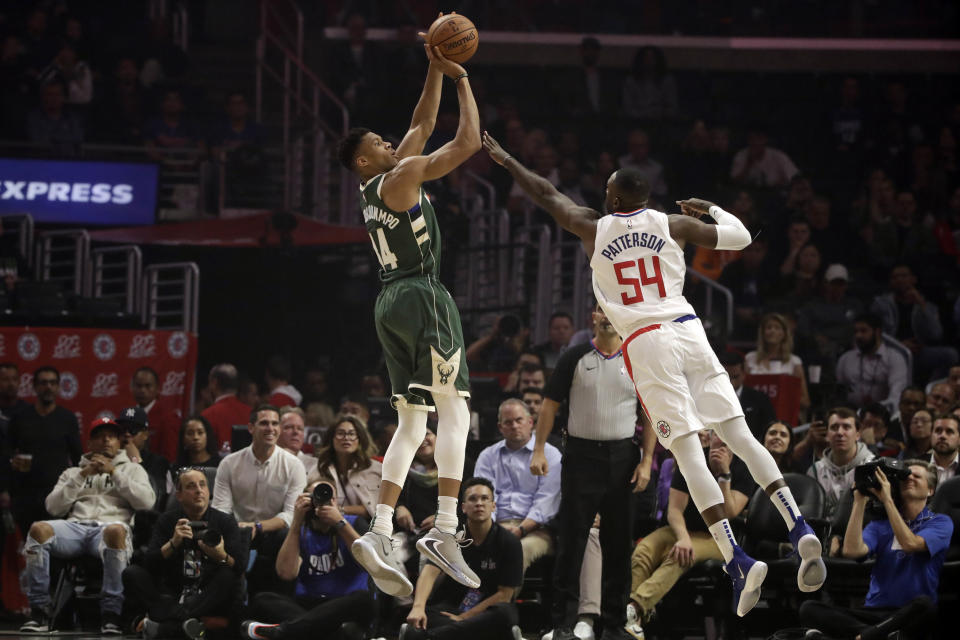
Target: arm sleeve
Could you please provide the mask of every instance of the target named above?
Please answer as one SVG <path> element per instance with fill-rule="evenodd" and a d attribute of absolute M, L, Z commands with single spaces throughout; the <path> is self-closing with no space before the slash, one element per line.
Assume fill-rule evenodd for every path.
<path fill-rule="evenodd" d="M 562 455 L 553 445 L 546 444 L 545 453 L 548 461 L 549 471 L 546 477 L 541 478 L 530 509 L 526 517 L 542 525 L 550 522 L 557 514 L 560 502 L 561 468 Z"/>
<path fill-rule="evenodd" d="M 117 467 L 111 476 L 121 496 L 126 499 L 135 510 L 141 510 L 150 509 L 156 501 L 156 495 L 147 472 L 140 464 L 132 463 L 126 463 Z"/>
<path fill-rule="evenodd" d="M 717 242 L 716 249 L 725 250 L 736 250 L 743 249 L 751 243 L 752 239 L 748 230 L 737 217 L 715 205 L 710 207 L 709 213 L 717 223 Z"/>
<path fill-rule="evenodd" d="M 561 355 L 544 389 L 544 395 L 558 403 L 562 403 L 568 399 L 577 365 L 580 360 L 593 346 L 588 342 L 568 349 Z"/>
<path fill-rule="evenodd" d="M 213 497 L 211 506 L 221 512 L 234 515 L 230 476 L 233 460 L 225 460 L 218 466 L 215 478 Z"/>
<path fill-rule="evenodd" d="M 53 516 L 62 516 L 68 513 L 76 501 L 83 484 L 83 478 L 80 474 L 80 467 L 71 467 L 62 472 L 55 487 L 46 498 L 45 503 L 46 510 Z"/>

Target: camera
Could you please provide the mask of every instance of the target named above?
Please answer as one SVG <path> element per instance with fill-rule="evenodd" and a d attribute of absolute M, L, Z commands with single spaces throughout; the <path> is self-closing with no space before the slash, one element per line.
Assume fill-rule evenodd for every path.
<path fill-rule="evenodd" d="M 219 545 L 222 539 L 221 533 L 214 529 L 209 528 L 208 523 L 204 521 L 190 521 L 189 525 L 193 531 L 194 541 L 201 541 L 206 545 L 210 547 L 215 547 Z"/>
<path fill-rule="evenodd" d="M 316 508 L 330 504 L 333 497 L 333 488 L 328 483 L 321 482 L 314 487 L 311 497 L 312 506 Z"/>
<path fill-rule="evenodd" d="M 880 468 L 892 485 L 911 476 L 911 471 L 902 461 L 890 458 L 882 457 L 858 466 L 854 469 L 854 484 L 856 489 L 866 496 L 873 496 L 869 489 L 879 489 L 879 484 L 875 476 L 875 470 Z"/>

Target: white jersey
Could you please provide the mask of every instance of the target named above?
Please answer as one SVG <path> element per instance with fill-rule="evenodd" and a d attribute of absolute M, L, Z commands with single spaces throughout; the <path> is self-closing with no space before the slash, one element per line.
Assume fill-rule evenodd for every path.
<path fill-rule="evenodd" d="M 598 221 L 594 252 L 590 262 L 593 272 L 593 286 L 596 298 L 613 326 L 625 340 L 636 329 L 654 323 L 672 320 L 696 313 L 682 294 L 686 268 L 683 250 L 670 236 L 667 214 L 647 208 L 627 213 L 615 213 L 603 217 Z"/>

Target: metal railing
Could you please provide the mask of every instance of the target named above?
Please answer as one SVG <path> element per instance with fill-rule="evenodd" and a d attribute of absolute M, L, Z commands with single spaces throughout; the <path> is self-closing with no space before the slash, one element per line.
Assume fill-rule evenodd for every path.
<path fill-rule="evenodd" d="M 473 212 L 470 216 L 468 251 L 462 255 L 463 261 L 459 266 L 465 282 L 465 291 L 461 305 L 468 308 L 497 307 L 507 306 L 510 289 L 509 251 L 506 246 L 510 239 L 509 216 L 505 210 Z"/>
<path fill-rule="evenodd" d="M 512 297 L 508 302 L 527 305 L 530 311 L 531 342 L 536 343 L 545 341 L 547 337 L 549 318 L 552 311 L 552 294 L 553 274 L 551 266 L 552 259 L 551 232 L 547 225 L 522 226 L 511 232 L 516 241 L 513 251 L 512 273 L 514 277 L 514 285 L 511 289 Z"/>
<path fill-rule="evenodd" d="M 199 303 L 199 269 L 196 263 L 190 262 L 151 264 L 144 271 L 142 319 L 149 329 L 182 330 L 196 333 L 198 329 Z"/>
<path fill-rule="evenodd" d="M 170 20 L 173 42 L 184 51 L 188 51 L 189 41 L 189 13 L 186 7 L 182 2 L 167 0 L 149 0 L 147 7 L 147 16 L 153 20 Z"/>
<path fill-rule="evenodd" d="M 734 301 L 732 292 L 726 287 L 700 272 L 688 266 L 686 270 L 687 277 L 689 281 L 690 276 L 696 276 L 705 287 L 705 297 L 703 310 L 700 314 L 703 320 L 705 328 L 709 328 L 710 319 L 713 317 L 713 300 L 715 291 L 725 298 L 726 303 L 725 314 L 725 333 L 728 337 L 732 334 L 734 326 Z"/>
<path fill-rule="evenodd" d="M 257 40 L 255 69 L 256 81 L 255 111 L 257 121 L 262 123 L 264 115 L 265 79 L 271 79 L 280 86 L 285 183 L 284 206 L 289 209 L 295 207 L 318 218 L 341 223 L 350 219 L 356 200 L 354 180 L 349 172 L 340 167 L 338 181 L 331 180 L 329 166 L 336 161 L 334 150 L 329 142 L 345 135 L 349 129 L 349 111 L 341 100 L 303 61 L 303 14 L 293 0 L 260 0 L 260 35 Z M 339 116 L 339 122 L 327 122 L 322 110 L 330 105 Z M 290 27 L 278 8 L 282 3 L 294 17 L 295 27 Z M 331 207 L 337 191 L 340 198 L 335 217 Z M 305 193 L 308 197 L 307 206 L 296 206 Z"/>
<path fill-rule="evenodd" d="M 18 243 L 18 252 L 29 268 L 33 266 L 34 250 L 34 218 L 28 213 L 17 214 L 0 216 L 0 225 L 4 226 L 3 233 L 16 235 Z M 3 224 L 7 221 L 15 221 L 16 225 L 16 229 L 12 231 Z M 29 274 L 18 274 L 22 277 L 27 277 Z"/>
<path fill-rule="evenodd" d="M 69 290 L 78 295 L 84 294 L 86 266 L 90 250 L 90 238 L 86 230 L 80 229 L 41 232 L 38 236 L 36 247 L 37 264 L 36 271 L 39 280 L 61 284 L 65 290 Z"/>
<path fill-rule="evenodd" d="M 86 295 L 98 299 L 115 300 L 120 302 L 127 314 L 139 313 L 142 302 L 141 290 L 142 284 L 142 254 L 138 246 L 132 245 L 95 248 L 91 252 Z"/>

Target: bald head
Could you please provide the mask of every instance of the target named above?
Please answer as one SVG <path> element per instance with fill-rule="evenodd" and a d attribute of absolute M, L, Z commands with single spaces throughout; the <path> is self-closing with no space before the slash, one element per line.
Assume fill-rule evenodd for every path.
<path fill-rule="evenodd" d="M 650 194 L 650 186 L 644 175 L 637 169 L 630 167 L 624 167 L 614 172 L 610 177 L 607 184 L 606 207 L 608 212 L 626 212 L 645 207 Z"/>

